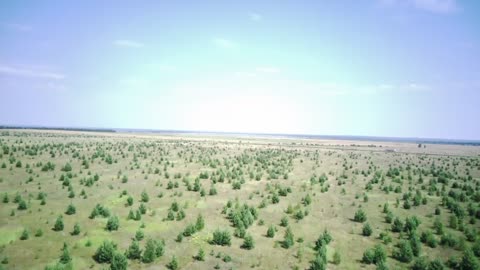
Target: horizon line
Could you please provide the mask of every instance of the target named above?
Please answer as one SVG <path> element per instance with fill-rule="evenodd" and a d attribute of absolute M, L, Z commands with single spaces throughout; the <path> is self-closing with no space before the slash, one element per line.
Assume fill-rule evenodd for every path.
<path fill-rule="evenodd" d="M 192 130 L 163 129 L 141 128 L 117 128 L 95 127 L 54 126 L 40 125 L 8 125 L 0 124 L 0 129 L 26 129 L 49 130 L 77 131 L 94 132 L 133 132 L 176 133 L 195 134 L 193 133 L 213 134 L 248 135 L 253 135 L 268 136 L 272 137 L 279 136 L 295 137 L 307 139 L 312 139 L 316 137 L 320 139 L 332 139 L 349 140 L 372 141 L 376 139 L 380 141 L 386 141 L 409 142 L 421 143 L 452 144 L 467 144 L 480 145 L 480 139 L 462 139 L 423 137 L 414 137 L 410 136 L 402 137 L 395 136 L 363 135 L 327 134 L 310 134 L 288 133 L 247 132 L 233 131 Z"/>

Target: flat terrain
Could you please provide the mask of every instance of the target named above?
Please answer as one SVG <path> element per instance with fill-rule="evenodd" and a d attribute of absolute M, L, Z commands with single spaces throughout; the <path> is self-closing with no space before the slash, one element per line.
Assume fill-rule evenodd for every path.
<path fill-rule="evenodd" d="M 180 269 L 305 269 L 325 266 L 329 269 L 376 269 L 407 269 L 421 261 L 433 265 L 432 261 L 447 268 L 459 269 L 472 260 L 474 267 L 480 252 L 479 228 L 480 224 L 480 147 L 474 146 L 358 141 L 192 135 L 76 132 L 71 131 L 7 130 L 0 133 L 0 269 L 43 269 L 47 266 L 80 269 L 102 269 L 114 266 L 108 258 L 104 262 L 95 255 L 104 241 L 114 241 L 116 253 L 128 256 L 128 269 L 175 269 L 175 261 Z M 221 245 L 212 237 L 215 231 L 225 232 L 232 239 Z M 386 254 L 370 262 L 367 250 L 376 247 Z M 149 240 L 156 247 L 152 261 L 148 259 L 147 244 Z M 132 252 L 134 243 L 140 247 L 140 255 L 135 257 Z M 70 256 L 64 256 L 64 244 Z M 285 234 L 291 232 L 293 243 Z M 328 237 L 319 240 L 326 230 Z"/>

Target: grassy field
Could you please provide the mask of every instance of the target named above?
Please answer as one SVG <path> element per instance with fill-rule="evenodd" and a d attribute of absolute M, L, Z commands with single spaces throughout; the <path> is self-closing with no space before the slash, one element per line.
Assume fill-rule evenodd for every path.
<path fill-rule="evenodd" d="M 261 138 L 189 135 L 136 134 L 25 130 L 0 132 L 0 269 L 105 269 L 123 269 L 126 262 L 129 269 L 288 269 L 410 269 L 478 269 L 480 209 L 480 146 L 424 145 L 405 143 Z M 113 241 L 117 250 L 104 258 L 96 255 L 104 241 Z M 63 229 L 55 226 L 60 216 L 63 221 Z M 223 237 L 214 238 L 215 231 L 225 232 Z M 132 252 L 137 243 L 141 252 Z M 377 251 L 374 256 L 368 252 L 375 247 Z M 97 216 L 91 215 L 97 204 Z M 223 238 L 231 238 L 220 246 Z"/>

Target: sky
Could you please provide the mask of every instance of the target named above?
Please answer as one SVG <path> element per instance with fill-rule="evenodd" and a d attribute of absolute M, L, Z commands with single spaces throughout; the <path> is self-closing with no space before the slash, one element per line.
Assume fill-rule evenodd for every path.
<path fill-rule="evenodd" d="M 32 1 L 19 0 L 0 2 L 0 125 L 28 125 L 58 127 L 92 127 L 300 134 L 380 136 L 460 139 L 480 139 L 480 2 L 471 0 L 383 0 L 239 1 L 60 1 L 56 0 Z"/>

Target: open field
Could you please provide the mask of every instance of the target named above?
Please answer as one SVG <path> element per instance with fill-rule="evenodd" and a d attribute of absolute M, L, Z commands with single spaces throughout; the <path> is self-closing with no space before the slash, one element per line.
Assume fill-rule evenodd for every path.
<path fill-rule="evenodd" d="M 28 130 L 7 130 L 0 134 L 0 269 L 43 269 L 47 267 L 82 269 L 122 268 L 127 260 L 129 269 L 192 269 L 388 269 L 407 269 L 425 262 L 427 269 L 477 269 L 480 252 L 480 146 L 428 144 L 421 147 L 412 143 L 220 136 L 81 132 Z M 99 256 L 98 250 L 104 241 L 113 241 L 116 247 L 113 263 L 111 256 Z M 374 255 L 366 251 L 377 247 Z"/>

